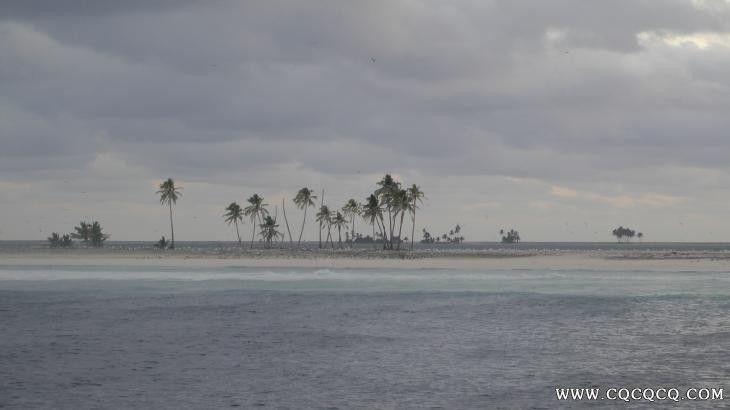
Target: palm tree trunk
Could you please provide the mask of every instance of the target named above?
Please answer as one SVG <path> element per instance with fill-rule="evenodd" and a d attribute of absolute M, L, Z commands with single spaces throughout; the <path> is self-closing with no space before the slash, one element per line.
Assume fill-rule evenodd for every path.
<path fill-rule="evenodd" d="M 319 227 L 320 230 L 319 235 L 319 248 L 321 249 L 322 247 L 322 243 L 321 239 L 322 233 L 322 223 L 320 220 Z M 325 192 L 323 188 L 322 192 L 320 204 L 320 211 L 324 203 L 324 198 Z"/>
<path fill-rule="evenodd" d="M 373 238 L 373 244 L 374 248 L 377 248 L 375 240 L 376 239 L 375 236 L 375 223 L 372 223 L 373 233 L 372 240 Z"/>
<path fill-rule="evenodd" d="M 389 248 L 393 250 L 393 215 L 390 211 L 390 209 L 388 209 L 388 225 L 390 225 L 389 229 L 388 230 L 390 237 L 390 244 Z M 383 228 L 385 228 L 385 224 L 383 224 Z"/>
<path fill-rule="evenodd" d="M 256 229 L 256 218 L 254 217 L 255 218 L 251 218 L 253 222 L 253 227 L 251 241 L 250 248 L 253 249 L 254 242 Z"/>
<path fill-rule="evenodd" d="M 170 249 L 174 249 L 174 242 L 175 244 L 174 235 L 174 229 L 172 211 L 172 202 L 168 202 L 169 206 L 170 217 L 171 231 L 171 244 L 169 248 Z"/>
<path fill-rule="evenodd" d="M 355 239 L 355 219 L 356 217 L 354 213 L 351 218 L 352 228 L 352 233 L 350 247 L 352 248 L 354 247 Z"/>
<path fill-rule="evenodd" d="M 304 211 L 304 216 L 303 220 L 299 237 L 298 242 L 298 249 L 300 246 L 302 237 L 305 225 L 307 212 L 308 205 L 305 204 Z"/>
<path fill-rule="evenodd" d="M 401 211 L 400 225 L 399 228 L 398 243 L 397 248 L 399 251 L 401 246 L 402 240 L 402 229 L 404 218 L 404 213 L 406 212 Z"/>
<path fill-rule="evenodd" d="M 241 239 L 238 226 L 237 221 L 238 220 L 234 219 L 234 223 L 236 230 L 236 232 L 238 239 L 239 246 L 241 246 Z"/>
<path fill-rule="evenodd" d="M 338 226 L 338 245 L 339 249 L 342 249 L 341 229 L 341 226 Z"/>
<path fill-rule="evenodd" d="M 282 206 L 285 222 L 289 236 L 290 240 L 290 248 L 294 247 L 293 246 L 293 242 L 292 237 L 287 218 L 285 209 L 284 198 L 282 198 Z M 284 239 L 282 236 L 282 241 L 283 243 Z"/>
<path fill-rule="evenodd" d="M 382 225 L 381 232 L 382 237 L 383 241 L 383 248 L 384 250 L 388 249 L 388 241 L 387 228 L 382 215 L 380 217 L 380 222 L 379 226 Z"/>
<path fill-rule="evenodd" d="M 328 231 L 327 240 L 326 238 L 325 244 L 328 240 L 330 242 L 332 249 L 334 249 L 334 245 L 333 240 L 331 233 L 331 224 L 328 223 L 327 227 Z"/>
<path fill-rule="evenodd" d="M 412 217 L 412 227 L 411 244 L 411 248 L 409 249 L 413 250 L 414 242 L 415 229 L 416 213 L 416 202 L 414 198 L 413 210 Z"/>

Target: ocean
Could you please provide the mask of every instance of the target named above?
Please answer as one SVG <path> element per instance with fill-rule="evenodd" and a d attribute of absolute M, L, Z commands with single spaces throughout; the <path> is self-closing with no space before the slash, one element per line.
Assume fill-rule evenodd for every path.
<path fill-rule="evenodd" d="M 719 408 L 724 401 L 573 400 L 558 401 L 555 388 L 655 388 L 676 388 L 682 394 L 689 388 L 730 388 L 730 271 L 721 264 L 708 264 L 703 261 L 677 264 L 655 261 L 628 264 L 585 260 L 554 266 L 513 267 L 485 261 L 443 268 L 317 266 L 246 266 L 239 261 L 191 264 L 183 260 L 160 265 L 135 259 L 123 264 L 27 261 L 0 260 L 0 409 L 181 409 L 222 408 L 325 409 L 539 409 L 596 407 L 647 408 L 668 404 L 676 408 Z M 695 243 L 691 250 L 708 250 Z"/>

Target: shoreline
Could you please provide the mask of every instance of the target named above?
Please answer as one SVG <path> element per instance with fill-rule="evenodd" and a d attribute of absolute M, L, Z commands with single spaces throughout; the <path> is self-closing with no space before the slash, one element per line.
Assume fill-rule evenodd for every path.
<path fill-rule="evenodd" d="M 501 269 L 510 270 L 529 269 L 568 269 L 618 271 L 623 270 L 694 271 L 699 270 L 730 272 L 730 251 L 582 250 L 494 249 L 453 249 L 445 250 L 419 249 L 412 251 L 385 251 L 369 249 L 335 250 L 242 249 L 234 248 L 209 249 L 179 248 L 172 251 L 151 249 L 116 247 L 107 247 L 98 249 L 88 248 L 59 249 L 43 248 L 0 249 L 0 265 L 11 266 L 69 266 L 73 265 L 132 266 L 210 266 L 331 268 L 424 269 Z"/>

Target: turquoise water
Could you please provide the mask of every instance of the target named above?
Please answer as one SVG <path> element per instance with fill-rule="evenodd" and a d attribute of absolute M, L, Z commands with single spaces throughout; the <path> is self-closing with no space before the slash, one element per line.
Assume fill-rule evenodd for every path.
<path fill-rule="evenodd" d="M 395 268 L 380 269 L 366 268 L 337 268 L 214 266 L 159 266 L 141 265 L 137 266 L 65 265 L 0 265 L 0 289 L 52 289 L 82 287 L 111 287 L 130 286 L 175 289 L 230 289 L 350 292 L 454 292 L 463 291 L 488 293 L 523 292 L 546 294 L 615 296 L 689 295 L 730 296 L 730 273 L 723 271 L 651 269 L 650 261 L 646 269 L 632 270 L 570 269 L 501 269 L 487 268 L 479 269 Z"/>

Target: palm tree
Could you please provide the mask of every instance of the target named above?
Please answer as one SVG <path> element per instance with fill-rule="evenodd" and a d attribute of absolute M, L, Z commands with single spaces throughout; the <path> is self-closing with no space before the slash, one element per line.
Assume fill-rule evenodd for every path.
<path fill-rule="evenodd" d="M 170 214 L 171 236 L 171 243 L 168 249 L 174 249 L 174 245 L 175 241 L 174 236 L 174 231 L 172 211 L 172 206 L 176 203 L 177 199 L 181 196 L 182 187 L 176 187 L 174 182 L 171 178 L 167 178 L 169 179 L 165 181 L 158 187 L 160 188 L 157 192 L 160 196 L 160 202 L 162 205 L 167 204 L 169 207 Z"/>
<path fill-rule="evenodd" d="M 88 245 L 91 240 L 91 224 L 84 221 L 81 221 L 79 225 L 74 227 L 76 232 L 72 233 L 71 235 L 73 239 L 77 239 L 81 240 L 84 245 Z"/>
<path fill-rule="evenodd" d="M 293 201 L 300 210 L 303 209 L 304 213 L 303 220 L 299 237 L 298 242 L 298 248 L 300 245 L 305 225 L 307 213 L 307 208 L 316 206 L 313 200 L 318 196 L 312 195 L 314 191 L 306 187 L 299 189 Z M 320 245 L 321 248 L 321 242 Z"/>
<path fill-rule="evenodd" d="M 330 239 L 331 235 L 331 230 L 332 214 L 327 205 L 322 205 L 319 212 L 316 215 L 316 221 L 319 222 L 320 231 L 319 244 L 319 248 L 322 248 L 321 242 L 321 238 L 322 228 L 326 223 L 328 230 L 328 236 L 324 244 Z"/>
<path fill-rule="evenodd" d="M 251 243 L 251 248 L 253 248 L 254 241 L 256 230 L 256 226 L 257 220 L 261 223 L 263 217 L 269 214 L 268 210 L 265 207 L 269 205 L 262 202 L 265 200 L 256 193 L 246 200 L 250 204 L 244 210 L 244 215 L 248 216 L 253 223 L 253 227 Z"/>
<path fill-rule="evenodd" d="M 642 232 L 638 232 L 636 236 L 637 236 L 640 242 L 643 242 L 643 238 L 644 234 Z"/>
<path fill-rule="evenodd" d="M 267 248 L 271 247 L 272 240 L 276 240 L 280 237 L 284 238 L 284 234 L 278 231 L 277 228 L 280 226 L 276 223 L 276 219 L 272 218 L 270 215 L 266 215 L 261 224 L 261 230 L 260 234 L 264 240 Z"/>
<path fill-rule="evenodd" d="M 103 242 L 109 238 L 109 235 L 102 233 L 103 229 L 98 221 L 94 221 L 91 225 L 90 232 L 90 237 L 92 246 L 99 247 L 103 246 Z"/>
<path fill-rule="evenodd" d="M 412 222 L 411 248 L 411 251 L 413 247 L 415 232 L 416 211 L 418 208 L 418 203 L 422 203 L 425 195 L 418 185 L 414 184 L 407 189 L 408 195 L 410 202 L 410 207 Z"/>
<path fill-rule="evenodd" d="M 343 214 L 341 212 L 337 211 L 333 219 L 332 218 L 332 223 L 338 230 L 338 246 L 341 250 L 342 248 L 342 241 L 341 237 L 342 227 L 347 225 L 347 221 Z"/>
<path fill-rule="evenodd" d="M 365 201 L 365 203 L 362 208 L 362 215 L 365 220 L 369 221 L 373 228 L 373 238 L 376 239 L 375 226 L 377 224 L 380 235 L 384 242 L 384 248 L 387 241 L 385 233 L 385 226 L 383 218 L 383 211 L 376 194 L 371 194 Z"/>
<path fill-rule="evenodd" d="M 396 217 L 400 212 L 400 219 L 398 235 L 398 243 L 397 248 L 399 251 L 402 241 L 402 228 L 405 214 L 410 211 L 410 200 L 408 194 L 406 190 L 399 190 L 394 193 L 392 202 L 392 206 L 394 210 Z"/>
<path fill-rule="evenodd" d="M 349 217 L 351 225 L 352 233 L 351 240 L 354 244 L 355 236 L 355 217 L 359 215 L 361 206 L 357 202 L 357 201 L 351 198 L 348 201 L 342 209 L 342 211 L 346 217 Z"/>
<path fill-rule="evenodd" d="M 228 207 L 225 208 L 226 212 L 223 216 L 225 220 L 228 224 L 234 223 L 238 240 L 239 246 L 241 245 L 241 237 L 239 232 L 238 223 L 239 221 L 243 222 L 244 212 L 240 205 L 233 201 Z"/>
<path fill-rule="evenodd" d="M 388 213 L 388 231 L 390 238 L 389 248 L 392 249 L 393 236 L 394 232 L 395 219 L 397 215 L 394 215 L 395 210 L 393 206 L 394 194 L 400 190 L 400 183 L 394 180 L 390 174 L 387 174 L 376 184 L 381 187 L 375 191 L 375 195 L 378 197 L 380 204 L 384 206 Z"/>

